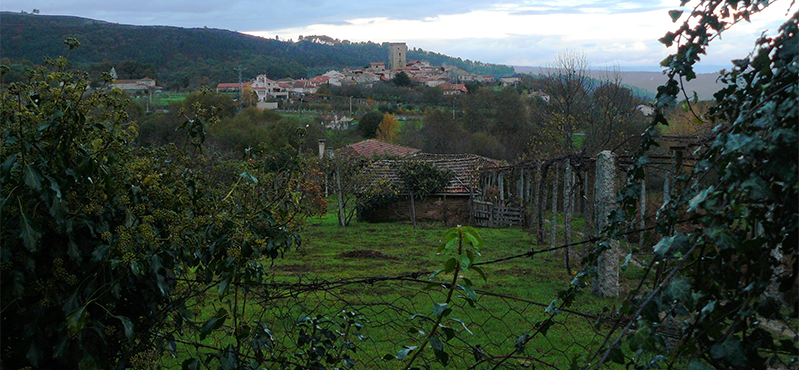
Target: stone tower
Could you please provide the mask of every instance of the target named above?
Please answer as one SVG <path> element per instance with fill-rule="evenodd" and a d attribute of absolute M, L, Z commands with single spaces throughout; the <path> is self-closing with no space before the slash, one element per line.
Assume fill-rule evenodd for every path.
<path fill-rule="evenodd" d="M 389 43 L 389 58 L 388 69 L 394 70 L 405 67 L 407 63 L 407 45 L 404 43 Z"/>

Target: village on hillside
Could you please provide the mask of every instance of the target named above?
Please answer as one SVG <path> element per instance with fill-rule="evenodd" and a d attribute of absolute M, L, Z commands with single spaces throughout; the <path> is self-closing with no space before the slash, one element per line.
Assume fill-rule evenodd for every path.
<path fill-rule="evenodd" d="M 220 83 L 216 87 L 216 92 L 234 92 L 251 90 L 258 96 L 258 107 L 272 109 L 278 108 L 275 100 L 288 98 L 292 96 L 302 96 L 316 93 L 322 85 L 340 86 L 354 84 L 368 87 L 380 81 L 389 81 L 402 73 L 415 82 L 432 87 L 442 87 L 444 95 L 458 95 L 467 93 L 465 82 L 476 81 L 482 83 L 492 83 L 496 81 L 493 76 L 485 75 L 476 75 L 454 66 L 435 66 L 424 60 L 417 60 L 407 61 L 407 45 L 403 43 L 389 43 L 388 63 L 380 62 L 372 62 L 366 68 L 335 70 L 330 70 L 321 75 L 305 79 L 282 78 L 276 81 L 269 78 L 262 74 L 257 76 L 253 81 Z M 512 77 L 499 79 L 504 84 L 511 84 L 519 80 Z"/>
<path fill-rule="evenodd" d="M 466 82 L 478 82 L 483 84 L 496 83 L 497 79 L 489 75 L 476 75 L 454 66 L 435 66 L 425 60 L 407 60 L 407 44 L 401 43 L 388 43 L 389 51 L 386 62 L 372 62 L 367 67 L 354 69 L 330 70 L 321 75 L 303 79 L 283 78 L 275 81 L 260 73 L 253 80 L 247 81 L 217 83 L 215 91 L 220 92 L 245 93 L 250 91 L 257 96 L 257 106 L 262 109 L 277 109 L 279 100 L 316 94 L 321 87 L 327 84 L 331 86 L 359 85 L 369 87 L 380 81 L 390 81 L 403 73 L 412 81 L 431 87 L 440 87 L 445 95 L 459 95 L 467 93 Z M 111 87 L 128 91 L 159 90 L 155 80 L 148 77 L 136 80 L 115 80 Z M 503 86 L 511 85 L 519 81 L 519 77 L 506 77 L 498 79 Z"/>

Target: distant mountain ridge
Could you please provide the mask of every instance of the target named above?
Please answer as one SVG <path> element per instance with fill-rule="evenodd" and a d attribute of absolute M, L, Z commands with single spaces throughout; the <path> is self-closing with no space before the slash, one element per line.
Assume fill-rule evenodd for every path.
<path fill-rule="evenodd" d="M 99 73 L 115 66 L 121 78 L 155 77 L 159 84 L 165 86 L 211 85 L 216 83 L 237 81 L 239 75 L 233 68 L 242 67 L 245 81 L 261 73 L 275 79 L 286 77 L 301 78 L 324 72 L 328 69 L 361 68 L 372 62 L 385 62 L 388 56 L 388 48 L 382 44 L 373 43 L 319 42 L 319 35 L 306 41 L 288 42 L 252 36 L 228 30 L 205 28 L 184 28 L 164 26 L 131 26 L 71 16 L 53 16 L 0 12 L 0 57 L 8 63 L 41 63 L 44 58 L 65 55 L 67 50 L 62 40 L 74 36 L 82 46 L 70 54 L 69 60 L 77 66 Z M 427 60 L 436 65 L 453 65 L 473 73 L 503 77 L 513 75 L 513 67 L 481 63 L 409 47 L 408 60 Z M 157 74 L 148 76 L 134 75 L 145 72 Z M 123 63 L 128 63 L 123 69 L 118 66 Z M 124 76 L 127 70 L 131 76 Z"/>
<path fill-rule="evenodd" d="M 645 91 L 649 97 L 654 97 L 657 91 L 657 87 L 663 84 L 667 81 L 667 76 L 660 72 L 626 71 L 619 71 L 622 80 L 622 84 L 637 88 Z M 718 81 L 719 73 L 698 73 L 697 78 L 685 84 L 689 98 L 692 98 L 693 92 L 696 92 L 700 100 L 709 100 L 713 99 L 713 94 L 724 86 Z M 524 73 L 541 74 L 546 72 L 546 68 L 541 67 L 519 66 L 514 66 L 516 73 Z M 601 79 L 607 76 L 607 72 L 603 70 L 591 70 L 590 75 L 592 78 Z"/>

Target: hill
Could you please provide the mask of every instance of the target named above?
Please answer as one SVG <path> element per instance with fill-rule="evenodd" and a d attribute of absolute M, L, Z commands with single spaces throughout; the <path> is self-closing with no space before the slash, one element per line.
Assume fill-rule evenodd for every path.
<path fill-rule="evenodd" d="M 659 72 L 620 71 L 622 84 L 627 85 L 633 89 L 640 96 L 644 96 L 651 99 L 656 95 L 657 87 L 661 85 L 667 81 L 667 76 Z M 701 100 L 709 100 L 713 99 L 713 94 L 723 86 L 717 82 L 718 73 L 698 73 L 696 79 L 686 83 L 686 90 L 690 95 L 695 91 Z M 514 66 L 516 73 L 526 73 L 539 74 L 546 73 L 546 68 L 538 67 L 518 66 Z M 600 70 L 591 70 L 590 75 L 592 78 L 601 79 L 607 75 L 607 72 Z"/>
<path fill-rule="evenodd" d="M 21 71 L 23 65 L 38 64 L 46 57 L 55 57 L 67 53 L 63 41 L 67 36 L 80 40 L 81 46 L 69 56 L 71 62 L 97 76 L 115 66 L 120 79 L 148 77 L 155 78 L 160 85 L 172 88 L 215 84 L 219 82 L 236 81 L 238 76 L 234 68 L 240 66 L 244 68 L 243 77 L 248 80 L 261 73 L 275 79 L 286 77 L 303 78 L 331 69 L 364 67 L 371 62 L 387 61 L 388 47 L 377 43 L 345 43 L 336 41 L 321 43 L 312 38 L 296 42 L 290 42 L 261 38 L 227 30 L 204 28 L 185 28 L 162 26 L 131 26 L 77 17 L 40 15 L 0 12 L 0 58 L 4 59 L 4 64 L 16 64 L 17 68 L 11 71 Z M 410 49 L 408 59 L 425 59 L 433 64 L 456 66 L 476 74 L 489 74 L 499 77 L 513 75 L 513 68 L 465 60 L 419 49 Z"/>

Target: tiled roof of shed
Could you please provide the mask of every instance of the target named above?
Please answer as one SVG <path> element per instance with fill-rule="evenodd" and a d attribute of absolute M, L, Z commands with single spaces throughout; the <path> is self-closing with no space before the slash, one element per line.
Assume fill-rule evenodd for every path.
<path fill-rule="evenodd" d="M 407 156 L 421 151 L 421 149 L 407 147 L 391 144 L 374 139 L 370 139 L 345 146 L 338 151 L 345 155 L 352 155 L 370 158 L 383 155 L 384 156 Z"/>
<path fill-rule="evenodd" d="M 451 171 L 454 175 L 447 186 L 442 192 L 445 194 L 461 194 L 465 195 L 470 193 L 473 185 L 478 182 L 480 169 L 498 167 L 502 164 L 499 161 L 473 154 L 439 154 L 420 153 L 400 159 L 395 159 L 379 160 L 372 164 L 369 170 L 374 178 L 385 178 L 400 186 L 402 182 L 396 172 L 405 160 L 417 160 L 431 163 L 440 169 Z"/>

